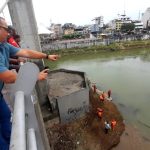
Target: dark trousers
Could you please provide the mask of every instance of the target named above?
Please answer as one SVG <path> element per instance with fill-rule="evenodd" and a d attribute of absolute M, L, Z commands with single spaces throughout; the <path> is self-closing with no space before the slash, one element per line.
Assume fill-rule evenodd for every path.
<path fill-rule="evenodd" d="M 10 120 L 11 118 L 11 114 L 10 110 L 5 101 L 3 97 L 4 96 L 0 96 L 0 150 L 9 150 L 10 139 L 11 131 L 11 124 Z"/>
<path fill-rule="evenodd" d="M 105 134 L 108 134 L 108 130 L 110 129 L 105 128 Z"/>

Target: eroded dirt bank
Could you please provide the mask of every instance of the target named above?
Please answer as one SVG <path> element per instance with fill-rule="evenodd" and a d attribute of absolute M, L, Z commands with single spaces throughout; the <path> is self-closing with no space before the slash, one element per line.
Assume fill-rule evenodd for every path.
<path fill-rule="evenodd" d="M 57 150 L 108 150 L 119 143 L 120 141 L 120 137 L 125 129 L 125 125 L 124 125 L 122 116 L 113 102 L 107 100 L 103 103 L 99 101 L 98 95 L 93 93 L 93 91 L 90 91 L 90 110 L 85 117 L 74 121 L 74 122 L 63 125 L 56 123 L 50 125 L 48 121 L 46 124 L 46 127 L 49 140 L 52 149 Z M 104 123 L 106 120 L 110 121 L 114 118 L 117 122 L 117 124 L 114 131 L 110 130 L 108 134 L 105 134 L 104 129 Z M 98 107 L 102 108 L 104 111 L 102 119 L 99 119 L 97 115 L 97 109 Z"/>

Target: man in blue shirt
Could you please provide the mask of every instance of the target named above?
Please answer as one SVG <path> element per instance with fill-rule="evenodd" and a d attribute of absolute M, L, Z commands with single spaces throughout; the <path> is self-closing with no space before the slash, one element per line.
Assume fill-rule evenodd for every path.
<path fill-rule="evenodd" d="M 10 70 L 8 70 L 9 66 L 9 57 L 12 56 L 18 56 L 27 58 L 38 59 L 46 59 L 54 61 L 58 59 L 58 55 L 48 55 L 41 52 L 36 51 L 27 49 L 22 49 L 14 47 L 6 42 L 6 41 L 8 34 L 8 27 L 6 22 L 4 18 L 0 17 L 0 150 L 9 150 L 10 137 L 11 131 L 11 121 L 10 123 L 11 114 L 9 109 L 5 101 L 1 92 L 3 87 L 4 83 L 14 83 L 17 77 L 17 74 Z M 38 79 L 40 80 L 44 80 L 47 76 L 47 68 L 39 73 Z"/>

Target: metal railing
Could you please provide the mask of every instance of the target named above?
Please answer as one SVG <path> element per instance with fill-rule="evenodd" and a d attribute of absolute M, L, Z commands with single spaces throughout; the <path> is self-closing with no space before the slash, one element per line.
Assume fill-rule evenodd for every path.
<path fill-rule="evenodd" d="M 34 87 L 37 79 L 36 76 L 39 72 L 39 71 L 38 67 L 34 64 L 28 62 L 19 69 L 21 70 L 18 74 L 16 84 L 13 85 L 12 90 L 14 97 L 14 105 L 12 121 L 12 128 L 10 144 L 10 150 L 47 150 L 44 145 L 43 136 L 41 132 L 43 132 L 41 128 L 42 120 L 39 123 L 40 117 L 40 112 L 37 112 L 36 107 L 38 103 L 33 94 L 31 94 Z M 24 75 L 24 71 L 25 71 L 27 70 L 29 71 L 27 75 Z M 26 83 L 24 82 L 28 82 L 28 84 Z M 21 68 L 26 68 L 24 69 Z"/>
<path fill-rule="evenodd" d="M 21 150 L 37 150 L 37 144 L 36 140 L 35 129 L 33 128 L 28 129 L 27 132 L 27 139 L 26 141 L 26 136 L 25 117 L 25 101 L 24 92 L 20 91 L 17 91 L 15 95 L 14 109 L 12 125 L 11 141 L 10 146 L 10 150 L 20 150 L 21 147 Z"/>
<path fill-rule="evenodd" d="M 15 97 L 14 108 L 13 115 L 12 128 L 11 139 L 10 146 L 10 150 L 19 150 L 21 148 L 22 150 L 26 150 L 26 140 L 25 123 L 25 107 L 24 96 L 24 92 L 20 91 L 19 91 L 15 93 Z"/>
<path fill-rule="evenodd" d="M 37 146 L 36 139 L 35 130 L 33 128 L 29 128 L 31 129 L 28 129 L 27 137 L 28 149 L 29 150 L 37 150 Z"/>

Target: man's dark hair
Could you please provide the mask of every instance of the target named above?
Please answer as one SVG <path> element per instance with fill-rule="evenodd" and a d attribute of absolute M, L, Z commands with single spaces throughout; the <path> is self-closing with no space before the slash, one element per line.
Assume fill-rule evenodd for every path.
<path fill-rule="evenodd" d="M 11 36 L 12 36 L 16 35 L 16 31 L 10 24 L 8 27 L 8 31 Z"/>
<path fill-rule="evenodd" d="M 16 39 L 21 38 L 19 37 L 21 36 L 17 34 L 13 36 L 15 40 Z"/>

